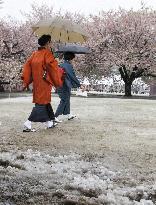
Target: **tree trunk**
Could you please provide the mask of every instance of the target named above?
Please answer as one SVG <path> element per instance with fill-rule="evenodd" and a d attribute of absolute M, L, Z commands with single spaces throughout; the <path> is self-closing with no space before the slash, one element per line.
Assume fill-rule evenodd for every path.
<path fill-rule="evenodd" d="M 128 97 L 132 96 L 131 91 L 132 82 L 125 82 L 125 96 Z"/>
<path fill-rule="evenodd" d="M 156 96 L 156 84 L 151 84 L 150 87 L 150 96 Z"/>
<path fill-rule="evenodd" d="M 2 84 L 2 81 L 0 79 L 0 92 L 4 92 L 4 88 Z"/>
<path fill-rule="evenodd" d="M 4 88 L 1 84 L 0 87 L 0 92 L 4 92 Z"/>

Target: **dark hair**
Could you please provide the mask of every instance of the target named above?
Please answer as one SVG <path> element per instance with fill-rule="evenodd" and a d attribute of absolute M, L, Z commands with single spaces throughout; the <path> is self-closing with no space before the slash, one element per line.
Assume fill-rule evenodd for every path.
<path fill-rule="evenodd" d="M 47 45 L 45 44 L 51 41 L 51 36 L 49 35 L 42 35 L 38 40 L 38 44 L 41 46 Z"/>
<path fill-rule="evenodd" d="M 64 59 L 67 60 L 71 60 L 75 58 L 75 54 L 71 52 L 65 52 L 64 55 Z"/>

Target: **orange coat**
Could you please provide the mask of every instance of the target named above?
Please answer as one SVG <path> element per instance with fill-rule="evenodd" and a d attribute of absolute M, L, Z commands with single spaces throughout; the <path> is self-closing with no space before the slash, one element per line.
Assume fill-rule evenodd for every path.
<path fill-rule="evenodd" d="M 47 49 L 44 48 L 34 52 L 33 53 L 28 59 L 24 65 L 22 76 L 24 87 L 28 87 L 29 83 L 33 83 L 33 103 L 43 104 L 47 104 L 51 102 L 51 94 L 52 84 L 56 87 L 60 87 L 62 84 L 61 78 L 61 74 L 59 71 L 58 64 L 51 52 Z M 45 67 L 47 71 L 47 77 L 48 81 L 44 80 L 43 77 L 44 71 Z"/>

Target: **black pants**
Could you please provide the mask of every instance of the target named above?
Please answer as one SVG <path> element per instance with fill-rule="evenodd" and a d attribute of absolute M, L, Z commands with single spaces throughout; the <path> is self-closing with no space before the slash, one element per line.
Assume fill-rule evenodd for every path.
<path fill-rule="evenodd" d="M 45 105 L 37 104 L 36 103 L 34 108 L 33 106 L 33 109 L 28 119 L 29 120 L 33 122 L 43 122 L 50 121 L 55 119 L 54 113 L 52 107 L 50 103 L 49 103 Z"/>

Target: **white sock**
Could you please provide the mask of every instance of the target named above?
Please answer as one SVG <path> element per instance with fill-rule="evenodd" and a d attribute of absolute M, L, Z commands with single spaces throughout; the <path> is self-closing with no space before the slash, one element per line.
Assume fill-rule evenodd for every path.
<path fill-rule="evenodd" d="M 31 121 L 27 120 L 24 124 L 24 126 L 28 128 L 29 129 L 31 129 Z"/>
<path fill-rule="evenodd" d="M 48 121 L 47 120 L 46 125 L 48 128 L 53 126 L 53 121 Z"/>

